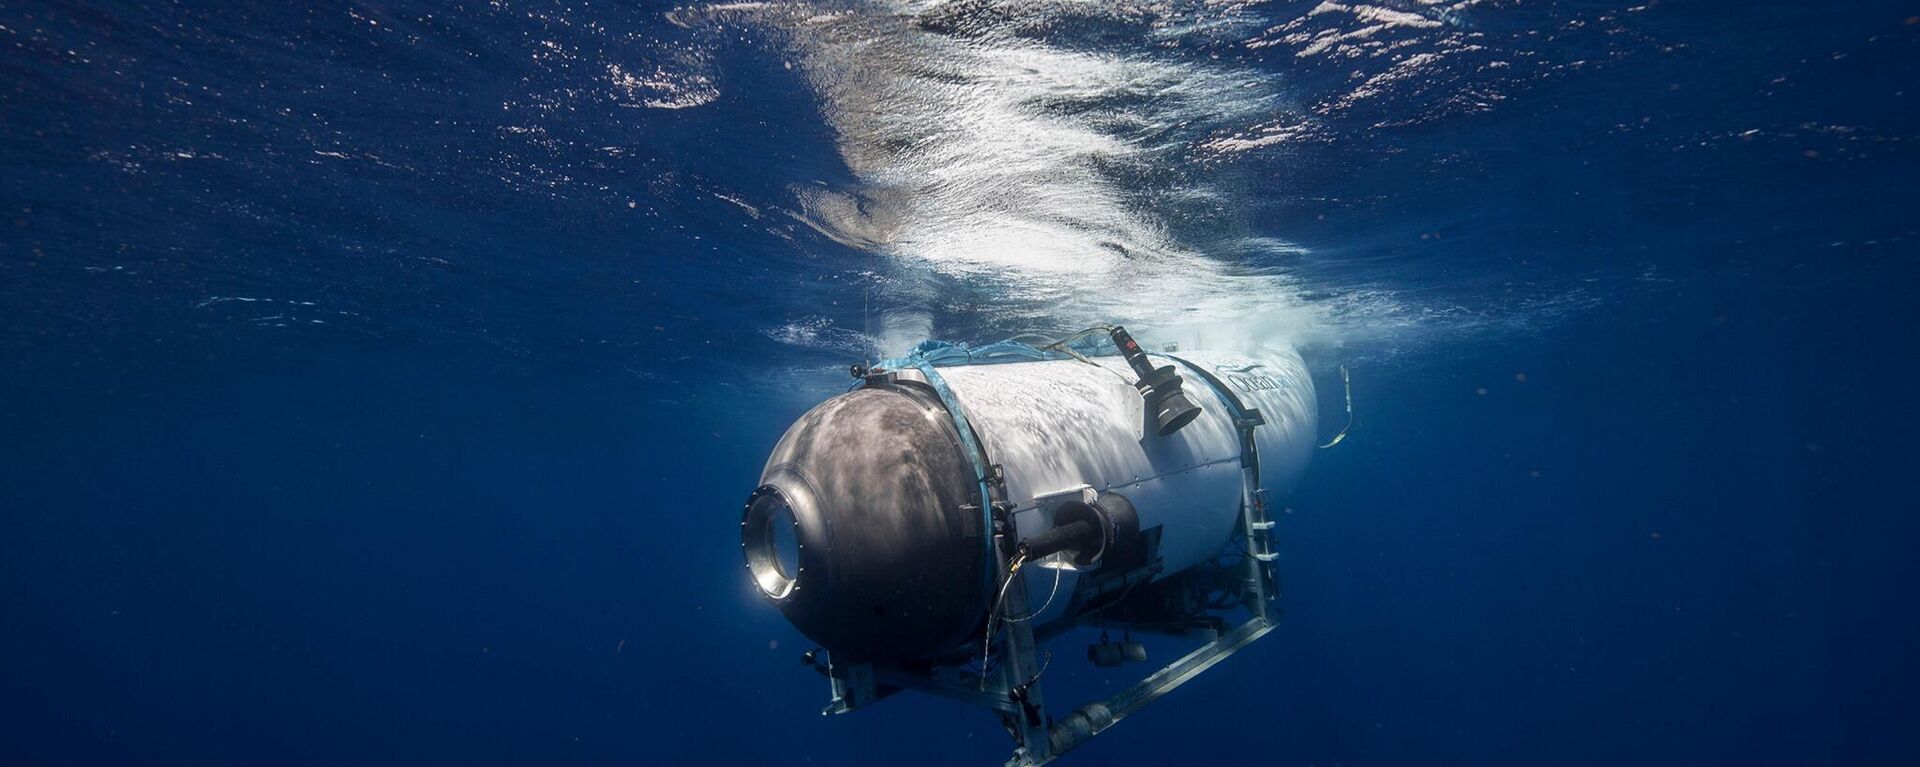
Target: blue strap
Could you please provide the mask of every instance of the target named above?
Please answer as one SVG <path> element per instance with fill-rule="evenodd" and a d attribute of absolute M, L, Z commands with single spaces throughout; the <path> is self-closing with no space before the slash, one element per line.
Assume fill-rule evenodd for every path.
<path fill-rule="evenodd" d="M 1071 356 L 1058 351 L 1044 350 L 1022 342 L 1006 340 L 975 347 L 961 342 L 927 340 L 922 342 L 904 356 L 885 360 L 875 364 L 874 368 L 895 370 L 916 367 L 921 363 L 942 366 L 1067 359 Z"/>

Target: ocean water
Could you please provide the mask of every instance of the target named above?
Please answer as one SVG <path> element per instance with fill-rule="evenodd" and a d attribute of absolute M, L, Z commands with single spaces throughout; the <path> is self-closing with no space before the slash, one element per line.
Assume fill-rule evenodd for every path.
<path fill-rule="evenodd" d="M 1913 489 L 1917 333 L 1909 296 L 1920 248 L 1920 6 L 1910 2 L 1521 2 L 1517 0 L 571 3 L 0 3 L 0 696 L 0 763 L 12 765 L 505 764 L 999 764 L 1011 744 L 988 714 L 907 695 L 845 717 L 821 718 L 825 684 L 797 660 L 810 644 L 753 594 L 740 566 L 738 511 L 774 441 L 801 411 L 846 387 L 846 367 L 930 337 L 977 342 L 1121 321 L 1147 340 L 1213 348 L 1297 345 L 1316 372 L 1331 435 L 1341 364 L 1352 371 L 1356 424 L 1342 445 L 1321 451 L 1279 518 L 1283 619 L 1279 630 L 1059 763 L 1893 765 L 1920 763 L 1920 494 Z M 1048 679 L 1098 690 L 1136 674 L 1061 662 Z"/>

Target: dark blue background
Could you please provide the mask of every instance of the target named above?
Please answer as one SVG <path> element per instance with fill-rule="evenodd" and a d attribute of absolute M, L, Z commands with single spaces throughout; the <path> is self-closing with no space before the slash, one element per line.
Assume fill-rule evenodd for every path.
<path fill-rule="evenodd" d="M 585 16 L 670 47 L 695 36 L 648 7 L 425 11 L 376 6 L 223 8 L 0 4 L 0 318 L 0 745 L 5 764 L 674 763 L 999 763 L 1008 743 L 989 716 L 940 701 L 898 699 L 849 717 L 821 720 L 825 686 L 795 660 L 805 642 L 753 596 L 738 568 L 737 508 L 786 423 L 837 387 L 847 355 L 777 343 L 765 329 L 793 317 L 826 315 L 856 327 L 865 258 L 789 222 L 748 225 L 715 191 L 775 205 L 797 181 L 849 182 L 805 83 L 765 43 L 743 42 L 716 55 L 721 98 L 699 109 L 643 112 L 585 98 L 547 117 L 547 145 L 500 131 L 501 117 L 599 73 L 527 66 L 525 51 Z M 1494 110 L 1369 132 L 1377 115 L 1346 115 L 1322 144 L 1248 159 L 1246 200 L 1263 228 L 1309 249 L 1287 268 L 1316 287 L 1376 286 L 1483 316 L 1473 327 L 1309 350 L 1315 366 L 1353 365 L 1359 422 L 1345 445 L 1321 453 L 1282 519 L 1286 621 L 1279 632 L 1068 758 L 1071 763 L 1155 764 L 1206 758 L 1285 764 L 1910 764 L 1920 757 L 1914 434 L 1915 324 L 1904 299 L 1916 269 L 1918 5 L 1656 4 L 1615 35 L 1560 34 L 1542 49 L 1557 61 L 1601 61 L 1527 84 Z M 979 341 L 1000 335 L 991 300 L 961 287 L 935 323 L 942 335 Z M 1606 6 L 1493 7 L 1477 17 L 1496 34 L 1610 13 Z M 1126 680 L 1063 661 L 1059 689 L 1100 689 Z M 1278 55 L 1252 62 L 1311 90 L 1322 73 Z M 367 16 L 414 38 L 405 44 L 367 33 Z M 1534 312 L 1515 293 L 1579 299 Z"/>

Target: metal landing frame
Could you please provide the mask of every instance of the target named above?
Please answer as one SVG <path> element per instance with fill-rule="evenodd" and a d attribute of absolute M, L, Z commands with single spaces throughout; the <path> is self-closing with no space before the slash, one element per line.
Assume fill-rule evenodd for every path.
<path fill-rule="evenodd" d="M 1269 536 L 1273 523 L 1266 518 L 1266 494 L 1247 483 L 1243 501 L 1242 530 L 1247 544 L 1240 601 L 1251 617 L 1116 694 L 1081 706 L 1058 720 L 1048 718 L 1038 676 L 1050 658 L 1042 658 L 1032 630 L 1023 622 L 1006 622 L 998 656 L 999 666 L 985 677 L 955 664 L 919 669 L 867 663 L 843 665 L 825 664 L 833 695 L 822 715 L 846 713 L 904 690 L 924 692 L 995 711 L 1017 744 L 1005 767 L 1038 767 L 1045 765 L 1194 678 L 1270 632 L 1276 625 L 1270 606 L 1274 559 Z M 1006 610 L 1011 614 L 1026 614 L 1026 589 L 1022 586 L 1007 591 Z M 1000 578 L 1007 577 L 1008 561 L 1000 560 Z"/>

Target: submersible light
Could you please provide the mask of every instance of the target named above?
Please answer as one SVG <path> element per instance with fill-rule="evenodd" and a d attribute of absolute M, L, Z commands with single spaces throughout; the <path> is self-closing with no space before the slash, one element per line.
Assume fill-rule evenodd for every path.
<path fill-rule="evenodd" d="M 1084 741 L 1271 630 L 1272 552 L 1266 497 L 1293 485 L 1314 447 L 1317 402 L 1303 363 L 1294 352 L 1149 354 L 1119 327 L 1105 327 L 1121 355 L 1088 357 L 1057 342 L 1039 347 L 1005 343 L 976 348 L 928 342 L 911 355 L 856 369 L 857 388 L 824 401 L 798 419 L 776 445 L 742 513 L 742 546 L 752 583 L 801 631 L 824 648 L 803 657 L 832 683 L 829 713 L 849 711 L 906 689 L 941 695 L 995 711 L 1014 738 L 1014 767 L 1038 766 Z M 1091 645 L 1087 657 L 1099 668 L 1144 660 L 1145 647 L 1129 638 L 1135 632 L 1185 637 L 1198 646 L 1110 699 L 1050 717 L 1039 684 L 1048 664 L 1039 645 L 1082 625 L 1118 630 L 1123 641 Z M 1202 383 L 1189 398 L 1178 370 Z"/>

